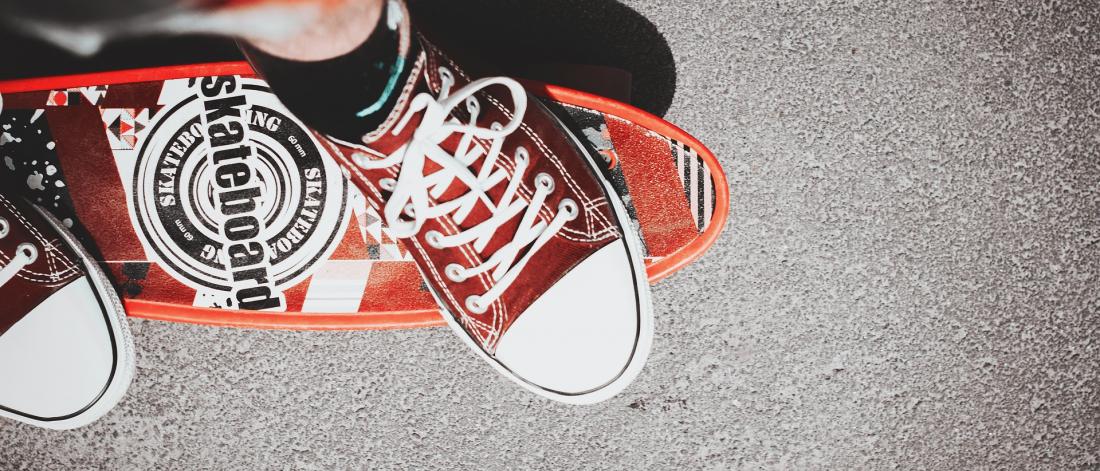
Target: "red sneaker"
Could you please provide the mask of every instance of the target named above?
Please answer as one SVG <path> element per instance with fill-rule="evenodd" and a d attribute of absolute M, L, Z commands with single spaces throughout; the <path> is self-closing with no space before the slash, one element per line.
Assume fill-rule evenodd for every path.
<path fill-rule="evenodd" d="M 648 354 L 652 337 L 652 312 L 641 247 L 622 203 L 599 170 L 591 153 L 554 115 L 513 80 L 504 77 L 480 78 L 453 60 L 402 21 L 402 41 L 419 41 L 421 52 L 411 61 L 412 73 L 384 124 L 354 144 L 329 138 L 329 149 L 388 224 L 393 234 L 406 242 L 453 330 L 498 371 L 537 394 L 567 403 L 592 403 L 614 396 L 636 377 Z"/>
<path fill-rule="evenodd" d="M 0 350 L 0 416 L 52 429 L 70 429 L 90 423 L 108 412 L 121 398 L 129 385 L 134 366 L 132 342 L 124 310 L 109 281 L 59 221 L 22 201 L 0 195 Z"/>

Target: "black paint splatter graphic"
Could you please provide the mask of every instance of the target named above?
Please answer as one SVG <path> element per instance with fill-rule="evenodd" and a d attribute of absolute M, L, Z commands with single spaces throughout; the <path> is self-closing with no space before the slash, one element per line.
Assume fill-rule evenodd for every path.
<path fill-rule="evenodd" d="M 75 217 L 73 205 L 57 155 L 52 135 L 42 110 L 4 110 L 0 117 L 0 183 L 6 193 L 22 197 L 48 211 L 70 228 L 80 239 L 85 232 Z"/>
<path fill-rule="evenodd" d="M 138 297 L 143 290 L 143 284 L 147 277 L 150 267 L 150 263 L 146 262 L 127 262 L 122 264 L 121 272 L 123 279 L 119 281 L 119 289 L 125 297 L 130 299 Z"/>

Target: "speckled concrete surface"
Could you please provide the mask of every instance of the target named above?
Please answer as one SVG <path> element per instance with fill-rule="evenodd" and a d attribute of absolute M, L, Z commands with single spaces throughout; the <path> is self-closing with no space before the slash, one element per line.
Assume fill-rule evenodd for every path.
<path fill-rule="evenodd" d="M 1100 468 L 1100 278 L 1100 6 L 1091 1 L 965 1 L 873 2 L 805 1 L 628 1 L 666 36 L 677 62 L 678 89 L 668 116 L 716 150 L 731 179 L 733 223 L 705 259 L 656 286 L 657 338 L 651 363 L 626 394 L 592 407 L 562 407 L 525 394 L 491 372 L 443 329 L 398 332 L 300 333 L 229 330 L 137 321 L 138 377 L 123 404 L 95 426 L 62 434 L 0 422 L 0 468 L 51 469 L 393 468 L 706 469 L 755 468 L 1015 468 L 1092 469 Z"/>

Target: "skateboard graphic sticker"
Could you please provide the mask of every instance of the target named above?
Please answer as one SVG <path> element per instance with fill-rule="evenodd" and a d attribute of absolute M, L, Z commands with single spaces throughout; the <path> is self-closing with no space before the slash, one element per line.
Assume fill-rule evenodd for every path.
<path fill-rule="evenodd" d="M 246 63 L 222 63 L 1 82 L 0 185 L 53 213 L 71 229 L 110 273 L 131 316 L 211 325 L 289 329 L 373 329 L 444 325 L 411 257 L 325 151 L 312 131 L 288 112 Z M 601 170 L 623 200 L 644 247 L 650 282 L 663 278 L 703 254 L 724 227 L 728 206 L 726 179 L 713 154 L 691 136 L 664 121 L 628 105 L 570 89 L 530 82 L 525 83 L 605 164 Z"/>
<path fill-rule="evenodd" d="M 321 150 L 312 133 L 284 110 L 266 87 L 258 81 L 230 76 L 204 80 L 165 80 L 154 116 L 140 130 L 120 118 L 148 114 L 150 110 L 101 108 L 105 129 L 128 201 L 133 227 L 145 250 L 170 276 L 195 292 L 194 306 L 216 308 L 285 309 L 287 305 L 283 292 L 299 284 L 316 270 L 315 265 L 328 259 L 338 242 L 336 236 L 347 228 L 347 186 L 339 168 Z M 203 84 L 219 83 L 235 92 L 206 97 Z M 216 114 L 235 118 L 210 125 L 205 117 Z M 114 134 L 136 130 L 131 136 Z"/>

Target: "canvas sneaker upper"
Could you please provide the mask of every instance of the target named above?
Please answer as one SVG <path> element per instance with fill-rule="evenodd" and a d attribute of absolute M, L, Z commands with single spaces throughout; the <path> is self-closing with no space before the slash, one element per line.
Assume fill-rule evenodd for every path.
<path fill-rule="evenodd" d="M 84 272 L 78 264 L 76 254 L 55 234 L 51 234 L 50 228 L 35 211 L 31 210 L 20 200 L 0 195 L 0 266 L 0 288 L 4 307 L 0 311 L 0 336 L 44 300 L 70 283 L 84 276 Z"/>
<path fill-rule="evenodd" d="M 453 327 L 499 370 L 534 392 L 566 402 L 593 402 L 613 395 L 634 377 L 648 352 L 652 315 L 639 242 L 622 226 L 629 223 L 622 205 L 600 175 L 589 153 L 563 123 L 511 78 L 483 76 L 460 65 L 422 34 L 414 34 L 406 24 L 402 32 L 420 43 L 409 78 L 384 123 L 354 143 L 327 138 L 329 149 L 397 238 L 408 248 Z"/>
<path fill-rule="evenodd" d="M 0 193 L 0 416 L 47 428 L 68 429 L 88 424 L 105 414 L 119 401 L 128 387 L 133 373 L 133 346 L 122 305 L 106 277 L 62 223 L 22 200 Z"/>
<path fill-rule="evenodd" d="M 363 140 L 366 146 L 347 146 L 338 153 L 348 158 L 352 172 L 366 188 L 394 235 L 405 239 L 450 310 L 486 350 L 491 350 L 516 317 L 556 280 L 597 249 L 623 236 L 604 193 L 564 128 L 514 81 L 505 77 L 475 80 L 426 41 L 421 41 L 426 51 L 414 65 L 413 93 L 401 102 L 384 128 Z"/>

